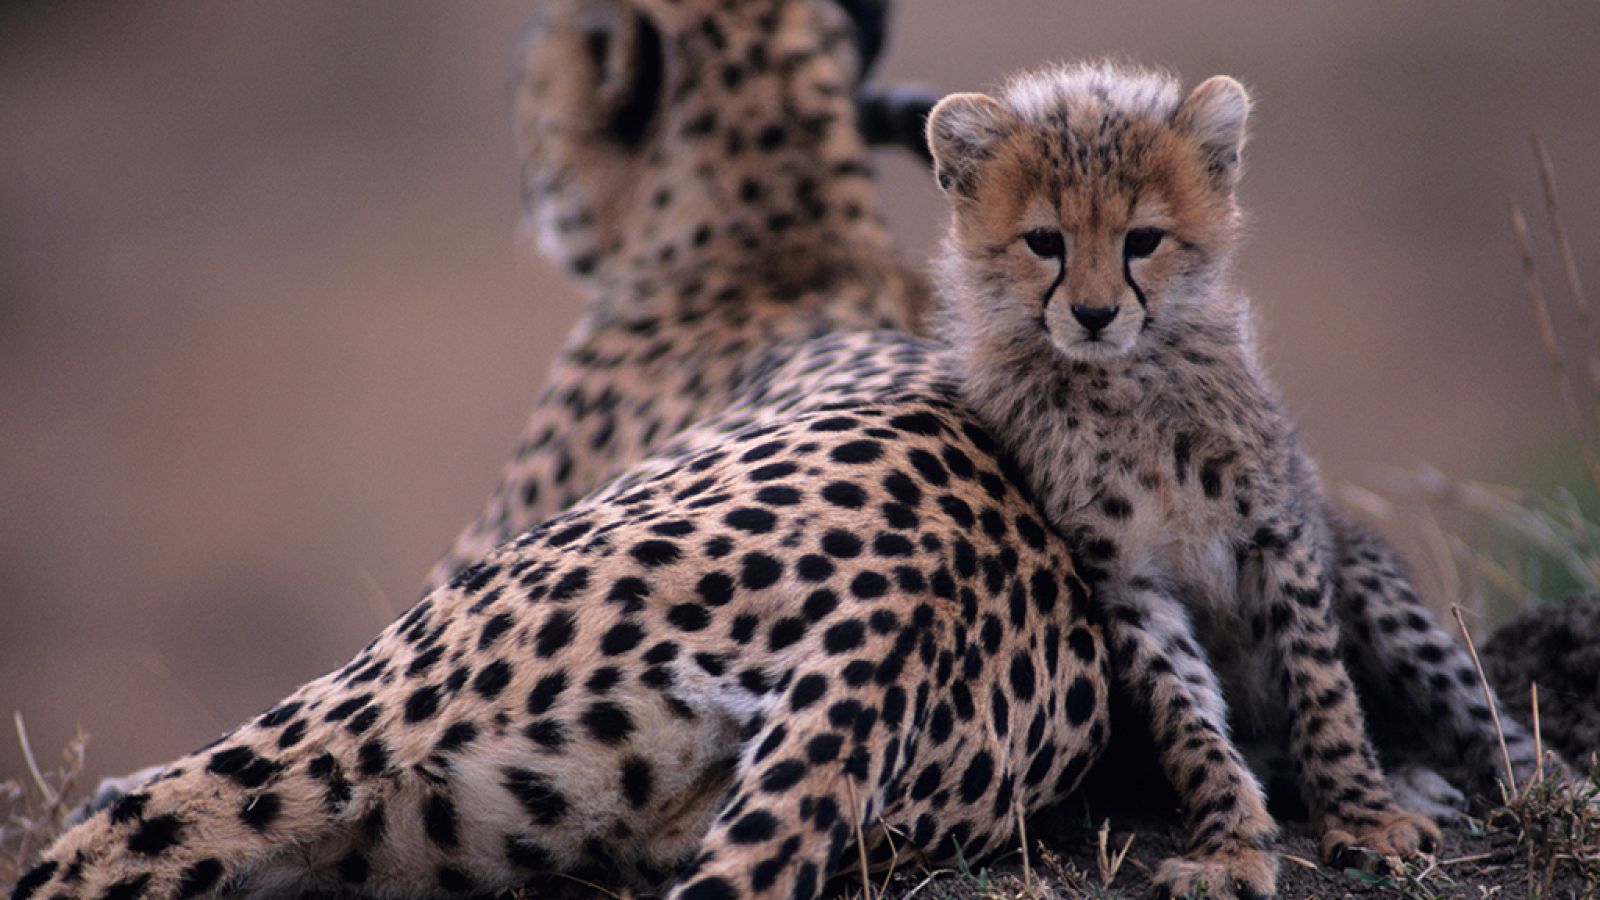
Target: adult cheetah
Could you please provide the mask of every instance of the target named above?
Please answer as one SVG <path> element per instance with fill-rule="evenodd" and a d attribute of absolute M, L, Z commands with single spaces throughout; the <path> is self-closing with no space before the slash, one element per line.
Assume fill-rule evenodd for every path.
<path fill-rule="evenodd" d="M 1157 880 L 1176 894 L 1207 888 L 1213 897 L 1271 893 L 1277 866 L 1268 844 L 1275 830 L 1259 786 L 1230 736 L 1290 749 L 1328 861 L 1346 865 L 1369 859 L 1355 850 L 1402 856 L 1431 851 L 1440 834 L 1432 822 L 1397 803 L 1366 733 L 1360 700 L 1407 716 L 1437 763 L 1462 764 L 1478 784 L 1499 775 L 1497 737 L 1466 652 L 1428 615 L 1387 546 L 1328 507 L 1310 461 L 1261 366 L 1246 301 L 1228 280 L 1240 220 L 1235 195 L 1250 99 L 1237 81 L 1215 77 L 1183 98 L 1170 76 L 1094 63 L 1016 77 L 995 98 L 969 93 L 943 99 L 928 121 L 938 180 L 955 208 L 936 281 L 950 308 L 943 330 L 960 361 L 963 399 L 1016 455 L 1048 516 L 1075 548 L 1077 569 L 1105 610 L 1116 679 L 1148 716 L 1165 773 L 1182 798 L 1190 840 L 1187 855 L 1163 864 Z M 1505 736 L 1518 765 L 1533 768 L 1534 743 L 1513 723 Z"/>
<path fill-rule="evenodd" d="M 294 890 L 347 888 L 391 897 L 505 889 L 546 871 L 646 883 L 676 870 L 673 898 L 812 897 L 861 832 L 874 859 L 915 847 L 934 862 L 999 847 L 1021 818 L 1073 789 L 1106 739 L 1106 655 L 1063 541 L 1048 529 L 1006 457 L 960 403 L 941 348 L 907 335 L 866 332 L 828 336 L 803 345 L 752 380 L 746 398 L 692 430 L 716 448 L 686 452 L 498 548 L 414 607 L 342 668 L 316 680 L 65 834 L 16 888 L 12 897 L 276 896 Z"/>
<path fill-rule="evenodd" d="M 867 146 L 915 144 L 926 152 L 918 118 L 932 103 L 923 93 L 862 85 L 883 47 L 889 4 L 884 0 L 766 0 L 744 4 L 634 0 L 543 0 L 521 43 L 515 107 L 526 225 L 550 258 L 574 274 L 589 296 L 588 309 L 555 361 L 517 447 L 484 508 L 426 577 L 426 594 L 497 545 L 568 507 L 737 395 L 788 344 L 830 331 L 878 328 L 914 331 L 928 294 L 922 276 L 896 263 L 876 195 Z M 159 766 L 101 782 L 85 814 L 148 782 Z"/>
<path fill-rule="evenodd" d="M 576 276 L 588 295 L 588 310 L 557 358 L 515 452 L 486 506 L 427 577 L 425 589 L 438 587 L 495 545 L 565 509 L 694 422 L 726 405 L 772 358 L 773 347 L 830 331 L 875 328 L 915 331 L 928 293 L 921 275 L 897 264 L 875 191 L 867 143 L 924 145 L 919 122 L 932 100 L 914 91 L 859 87 L 882 46 L 886 1 L 766 0 L 736 4 L 654 0 L 545 0 L 529 29 L 516 96 L 517 135 L 528 227 L 546 254 Z"/>
<path fill-rule="evenodd" d="M 1107 658 L 1065 543 L 1046 526 L 1007 458 L 960 403 L 944 350 L 903 332 L 838 329 L 851 314 L 871 323 L 886 286 L 905 283 L 868 206 L 853 215 L 846 199 L 815 216 L 856 224 L 846 237 L 789 245 L 798 223 L 723 232 L 703 242 L 718 253 L 686 271 L 657 251 L 643 274 L 598 260 L 589 277 L 633 286 L 608 298 L 616 320 L 642 322 L 663 312 L 630 313 L 629 302 L 670 289 L 677 328 L 714 313 L 753 324 L 771 306 L 773 324 L 749 331 L 764 341 L 756 358 L 732 366 L 725 399 L 647 458 L 565 513 L 493 549 L 430 594 L 340 669 L 318 679 L 66 833 L 16 887 L 12 897 L 277 896 L 295 890 L 344 889 L 390 897 L 498 890 L 550 871 L 638 883 L 673 878 L 672 897 L 812 897 L 860 833 L 872 859 L 915 847 L 935 862 L 1000 846 L 1023 817 L 1074 788 L 1106 741 Z M 719 43 L 691 3 L 661 3 L 650 25 L 687 59 Z M 594 64 L 585 31 L 546 20 L 538 38 L 571 66 Z M 718 17 L 779 13 L 767 28 L 825 12 L 812 3 L 717 5 Z M 550 104 L 546 128 L 559 135 L 583 111 Z M 663 213 L 654 237 L 683 232 Z"/>

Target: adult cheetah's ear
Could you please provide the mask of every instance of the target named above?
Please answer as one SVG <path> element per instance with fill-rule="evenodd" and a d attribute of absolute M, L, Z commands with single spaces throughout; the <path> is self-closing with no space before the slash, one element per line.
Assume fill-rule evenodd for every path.
<path fill-rule="evenodd" d="M 978 93 L 958 93 L 944 97 L 928 115 L 926 134 L 929 149 L 933 158 L 935 175 L 940 188 L 955 198 L 971 199 L 976 188 L 978 173 L 1000 143 L 1012 130 L 1015 120 L 1001 104 L 989 96 Z"/>
<path fill-rule="evenodd" d="M 1196 87 L 1174 113 L 1172 121 L 1175 128 L 1193 138 L 1198 144 L 1213 175 L 1222 186 L 1231 189 L 1237 182 L 1251 101 L 1244 87 L 1237 81 L 1226 76 L 1214 76 Z"/>
<path fill-rule="evenodd" d="M 540 4 L 531 17 L 521 43 L 516 108 L 519 135 L 528 147 L 539 143 L 539 135 L 574 132 L 613 141 L 628 150 L 637 147 L 646 136 L 660 105 L 664 68 L 662 36 L 651 19 L 622 0 L 569 0 Z"/>

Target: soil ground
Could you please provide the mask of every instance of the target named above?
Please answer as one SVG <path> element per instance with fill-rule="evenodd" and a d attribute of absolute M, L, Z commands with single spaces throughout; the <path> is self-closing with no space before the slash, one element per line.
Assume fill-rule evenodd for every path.
<path fill-rule="evenodd" d="M 1029 867 L 1034 884 L 1029 889 L 1018 853 L 984 865 L 972 864 L 968 873 L 947 869 L 930 872 L 915 867 L 896 873 L 880 896 L 884 900 L 975 900 L 979 898 L 1053 898 L 1101 897 L 1137 900 L 1158 896 L 1147 875 L 1165 858 L 1182 852 L 1182 830 L 1173 818 L 1147 817 L 1112 823 L 1110 849 L 1114 852 L 1132 831 L 1135 835 L 1128 856 L 1109 888 L 1100 889 L 1096 833 L 1070 805 L 1033 823 L 1029 839 L 1038 842 Z M 1530 888 L 1527 869 L 1514 850 L 1495 839 L 1448 829 L 1434 868 L 1419 878 L 1360 876 L 1317 864 L 1317 841 L 1304 822 L 1287 823 L 1277 847 L 1281 861 L 1278 885 L 1280 898 L 1406 897 L 1425 898 L 1505 898 L 1511 900 L 1540 896 Z M 1548 898 L 1598 897 L 1597 887 L 1569 877 L 1556 879 Z M 835 886 L 840 897 L 860 896 L 860 880 L 844 878 Z M 1039 845 L 1059 858 L 1059 865 L 1050 865 Z M 1077 821 L 1051 822 L 1057 817 Z"/>

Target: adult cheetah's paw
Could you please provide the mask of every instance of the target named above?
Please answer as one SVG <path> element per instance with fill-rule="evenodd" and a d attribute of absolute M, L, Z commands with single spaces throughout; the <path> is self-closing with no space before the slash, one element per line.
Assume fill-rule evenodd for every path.
<path fill-rule="evenodd" d="M 1333 824 L 1326 828 L 1321 843 L 1321 854 L 1324 862 L 1341 867 L 1357 867 L 1371 872 L 1390 869 L 1390 859 L 1435 853 L 1440 844 L 1440 829 L 1428 817 L 1396 808 L 1392 808 L 1380 814 L 1377 821 L 1371 824 L 1353 825 Z"/>
<path fill-rule="evenodd" d="M 1269 897 L 1275 893 L 1277 860 L 1274 854 L 1247 843 L 1240 843 L 1209 854 L 1168 858 L 1158 868 L 1153 879 L 1158 890 L 1165 896 L 1174 898 L 1203 897 L 1213 900 L 1251 900 Z"/>
<path fill-rule="evenodd" d="M 101 810 L 110 806 L 125 796 L 143 789 L 156 779 L 167 767 L 163 764 L 159 764 L 119 777 L 108 777 L 100 781 L 93 794 L 78 807 L 68 814 L 65 824 L 70 827 L 88 818 Z"/>

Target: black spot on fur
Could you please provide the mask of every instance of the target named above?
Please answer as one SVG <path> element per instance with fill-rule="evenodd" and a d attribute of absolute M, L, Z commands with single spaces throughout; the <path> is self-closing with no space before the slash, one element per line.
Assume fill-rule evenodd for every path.
<path fill-rule="evenodd" d="M 453 802 L 444 794 L 434 794 L 429 799 L 424 810 L 424 822 L 426 835 L 433 843 L 446 850 L 453 849 L 459 845 L 458 816 Z"/>
<path fill-rule="evenodd" d="M 576 631 L 576 621 L 573 613 L 565 609 L 560 609 L 551 613 L 536 635 L 535 653 L 542 658 L 549 658 L 571 643 Z"/>
<path fill-rule="evenodd" d="M 513 866 L 532 872 L 546 872 L 554 869 L 554 860 L 546 849 L 532 842 L 508 836 L 506 840 L 506 858 Z"/>
<path fill-rule="evenodd" d="M 547 712 L 568 686 L 565 671 L 558 671 L 542 677 L 530 691 L 526 705 L 527 711 L 533 715 L 540 715 Z"/>
<path fill-rule="evenodd" d="M 546 718 L 541 718 L 529 723 L 524 730 L 524 735 L 546 750 L 559 751 L 565 746 L 568 740 L 566 727 L 560 722 Z"/>
<path fill-rule="evenodd" d="M 737 900 L 738 894 L 730 884 L 723 879 L 715 877 L 708 877 L 697 880 L 684 889 L 679 896 L 684 900 Z M 801 895 L 797 889 L 795 896 L 811 897 L 814 892 L 814 888 Z"/>
<path fill-rule="evenodd" d="M 633 621 L 624 620 L 611 627 L 602 637 L 600 647 L 602 653 L 607 656 L 616 656 L 634 649 L 643 639 L 645 634 L 642 628 Z"/>
<path fill-rule="evenodd" d="M 417 689 L 407 699 L 404 710 L 404 715 L 406 722 L 411 723 L 422 721 L 432 717 L 438 711 L 438 688 L 430 685 Z"/>
<path fill-rule="evenodd" d="M 246 799 L 240 811 L 239 817 L 244 824 L 258 832 L 265 832 L 278 817 L 281 811 L 281 799 L 274 793 L 268 792 Z"/>
<path fill-rule="evenodd" d="M 46 861 L 30 869 L 16 884 L 11 895 L 11 900 L 27 900 L 43 885 L 49 881 L 59 867 L 58 863 L 54 861 Z"/>
<path fill-rule="evenodd" d="M 224 872 L 224 866 L 218 859 L 208 857 L 200 860 L 184 869 L 180 878 L 178 897 L 184 900 L 202 895 L 212 889 L 220 880 Z"/>
<path fill-rule="evenodd" d="M 127 844 L 130 851 L 147 856 L 158 856 L 180 842 L 181 820 L 174 815 L 166 814 L 143 821 L 138 829 L 129 836 Z"/>
<path fill-rule="evenodd" d="M 834 448 L 831 454 L 832 459 L 837 462 L 847 464 L 864 464 L 874 462 L 882 456 L 883 452 L 882 446 L 879 442 L 870 440 L 857 440 L 841 444 Z"/>
<path fill-rule="evenodd" d="M 650 799 L 653 785 L 653 772 L 648 762 L 638 757 L 631 757 L 622 764 L 622 784 L 624 794 L 631 806 L 636 809 L 644 807 Z"/>
<path fill-rule="evenodd" d="M 860 509 L 865 505 L 867 497 L 864 491 L 857 486 L 848 482 L 836 481 L 824 487 L 821 493 L 822 498 L 828 503 L 847 509 Z"/>
<path fill-rule="evenodd" d="M 963 802 L 970 804 L 976 802 L 988 788 L 994 773 L 993 759 L 987 751 L 980 751 L 970 761 L 963 775 L 960 786 L 960 795 Z"/>
<path fill-rule="evenodd" d="M 705 629 L 711 622 L 710 612 L 703 605 L 692 603 L 682 603 L 674 606 L 667 612 L 667 621 L 677 629 L 687 632 L 695 632 Z"/>
<path fill-rule="evenodd" d="M 590 705 L 581 715 L 580 722 L 593 738 L 605 744 L 614 745 L 627 739 L 634 729 L 633 717 L 622 707 L 608 701 L 601 701 Z"/>
<path fill-rule="evenodd" d="M 505 769 L 506 780 L 502 784 L 519 802 L 536 823 L 543 825 L 555 825 L 566 815 L 569 805 L 564 796 L 556 790 L 549 778 L 540 773 L 518 768 Z"/>
<path fill-rule="evenodd" d="M 849 652 L 860 646 L 864 639 L 865 628 L 860 620 L 850 619 L 834 624 L 824 634 L 824 649 L 831 655 L 837 655 Z"/>
<path fill-rule="evenodd" d="M 364 743 L 358 750 L 358 768 L 363 775 L 372 776 L 379 775 L 387 769 L 389 762 L 389 754 L 386 746 L 380 739 L 371 739 Z"/>
<path fill-rule="evenodd" d="M 1069 688 L 1065 700 L 1065 709 L 1068 720 L 1073 726 L 1083 725 L 1093 714 L 1096 701 L 1096 689 L 1094 683 L 1085 677 L 1078 677 Z"/>
<path fill-rule="evenodd" d="M 498 696 L 511 681 L 511 667 L 503 660 L 496 660 L 480 670 L 473 682 L 473 689 L 488 700 Z"/>
<path fill-rule="evenodd" d="M 102 900 L 136 900 L 144 895 L 145 890 L 151 877 L 150 873 L 145 873 L 136 876 L 121 880 L 112 885 L 102 896 Z"/>
<path fill-rule="evenodd" d="M 738 844 L 751 844 L 768 840 L 774 835 L 777 825 L 777 820 L 772 814 L 764 810 L 755 810 L 744 815 L 730 827 L 729 837 L 732 842 Z"/>
<path fill-rule="evenodd" d="M 631 555 L 640 563 L 650 568 L 654 568 L 670 564 L 677 561 L 683 555 L 677 545 L 669 541 L 661 540 L 648 540 L 639 543 L 632 548 Z"/>
<path fill-rule="evenodd" d="M 135 819 L 143 815 L 145 809 L 149 799 L 148 794 L 142 792 L 127 794 L 118 799 L 111 808 L 109 815 L 112 824 L 121 824 Z"/>
<path fill-rule="evenodd" d="M 769 587 L 781 578 L 783 571 L 783 566 L 778 560 L 767 554 L 759 553 L 749 553 L 743 559 L 740 580 L 740 585 L 746 589 L 759 590 Z"/>

